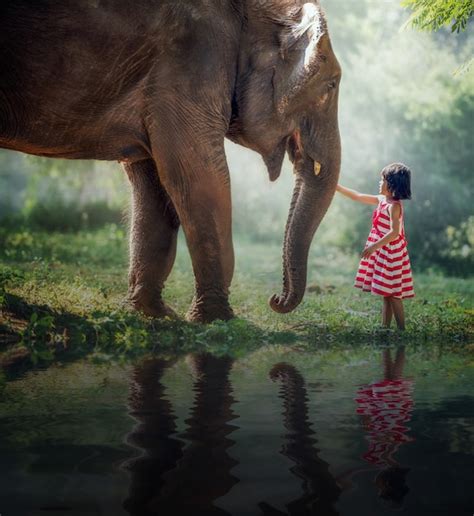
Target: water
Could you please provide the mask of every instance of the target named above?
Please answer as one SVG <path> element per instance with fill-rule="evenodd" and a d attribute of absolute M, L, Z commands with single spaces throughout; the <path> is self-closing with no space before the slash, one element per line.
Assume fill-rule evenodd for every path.
<path fill-rule="evenodd" d="M 184 515 L 202 516 L 223 515 L 352 515 L 375 516 L 398 513 L 413 515 L 472 515 L 474 510 L 474 374 L 472 354 L 441 347 L 411 346 L 395 348 L 364 347 L 311 350 L 295 347 L 266 347 L 239 359 L 198 353 L 179 357 L 150 357 L 128 365 L 98 365 L 87 359 L 29 372 L 4 384 L 0 399 L 0 512 L 2 516 L 68 515 Z"/>

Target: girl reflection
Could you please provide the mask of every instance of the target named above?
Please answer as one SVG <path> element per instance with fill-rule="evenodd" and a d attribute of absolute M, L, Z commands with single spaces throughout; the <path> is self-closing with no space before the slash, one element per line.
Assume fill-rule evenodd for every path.
<path fill-rule="evenodd" d="M 383 379 L 360 387 L 356 394 L 357 412 L 361 417 L 369 445 L 367 450 L 361 457 L 366 461 L 380 470 L 375 479 L 375 483 L 380 497 L 395 506 L 400 506 L 409 489 L 406 484 L 406 477 L 409 469 L 401 466 L 394 457 L 396 453 L 402 444 L 414 441 L 407 433 L 409 429 L 406 425 L 410 420 L 413 407 L 413 401 L 412 396 L 414 384 L 413 379 L 402 377 L 405 360 L 405 351 L 403 347 L 398 347 L 394 361 L 390 349 L 385 349 L 382 356 L 384 375 Z M 347 484 L 351 477 L 358 473 L 368 469 L 358 469 L 341 476 L 339 480 L 341 484 Z"/>

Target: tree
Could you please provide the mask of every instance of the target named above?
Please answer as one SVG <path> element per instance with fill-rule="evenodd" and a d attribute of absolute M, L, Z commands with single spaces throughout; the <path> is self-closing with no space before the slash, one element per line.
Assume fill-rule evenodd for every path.
<path fill-rule="evenodd" d="M 465 30 L 469 20 L 474 14 L 474 5 L 473 0 L 402 0 L 402 6 L 410 8 L 413 12 L 408 21 L 407 24 L 412 26 L 420 30 L 431 31 L 436 31 L 442 27 L 451 25 L 451 32 L 459 32 Z"/>

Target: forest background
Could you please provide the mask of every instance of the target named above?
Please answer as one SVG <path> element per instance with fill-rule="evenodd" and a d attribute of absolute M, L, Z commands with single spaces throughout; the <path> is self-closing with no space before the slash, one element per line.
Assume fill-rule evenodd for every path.
<path fill-rule="evenodd" d="M 324 0 L 323 5 L 326 11 L 332 42 L 343 70 L 340 98 L 340 123 L 343 147 L 341 181 L 348 186 L 368 192 L 377 192 L 378 172 L 387 162 L 402 161 L 413 169 L 413 200 L 406 203 L 406 222 L 412 260 L 417 269 L 433 268 L 448 275 L 467 275 L 473 272 L 474 250 L 473 183 L 472 179 L 474 103 L 474 73 L 469 61 L 474 52 L 474 38 L 469 31 L 452 34 L 448 28 L 433 33 L 422 33 L 405 26 L 409 13 L 395 1 L 372 1 Z M 128 200 L 128 185 L 117 163 L 43 159 L 0 150 L 0 215 L 2 225 L 24 223 L 40 229 L 68 231 L 97 227 L 108 222 L 120 223 Z M 257 241 L 281 241 L 292 189 L 291 165 L 287 160 L 281 180 L 269 184 L 263 162 L 257 154 L 225 141 L 232 179 L 234 230 L 237 238 L 242 235 Z M 364 241 L 370 220 L 367 210 L 336 197 L 317 234 L 316 245 L 334 248 L 343 252 L 358 252 Z"/>

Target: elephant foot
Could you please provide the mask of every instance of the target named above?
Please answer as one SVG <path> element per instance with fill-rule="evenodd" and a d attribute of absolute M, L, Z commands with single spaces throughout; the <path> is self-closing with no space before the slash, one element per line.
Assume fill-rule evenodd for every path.
<path fill-rule="evenodd" d="M 209 323 L 215 320 L 228 320 L 234 317 L 233 311 L 228 302 L 227 296 L 221 295 L 204 295 L 196 296 L 195 294 L 191 305 L 186 315 L 186 320 L 192 322 L 205 323 Z"/>
<path fill-rule="evenodd" d="M 152 290 L 142 285 L 137 285 L 128 293 L 127 300 L 128 304 L 134 309 L 149 317 L 160 318 L 168 317 L 171 318 L 178 318 L 177 313 L 161 299 L 161 290 L 154 289 Z"/>

